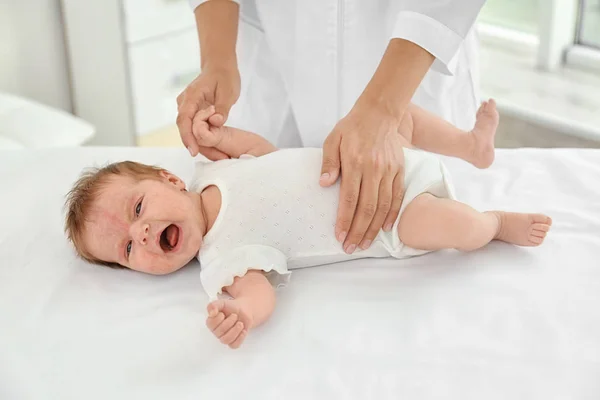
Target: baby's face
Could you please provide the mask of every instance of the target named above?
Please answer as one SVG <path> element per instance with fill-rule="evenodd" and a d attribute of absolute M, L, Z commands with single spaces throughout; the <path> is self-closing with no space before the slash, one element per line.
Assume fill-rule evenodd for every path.
<path fill-rule="evenodd" d="M 202 219 L 200 198 L 198 194 L 185 191 L 185 184 L 178 178 L 166 172 L 158 179 L 147 179 L 137 182 L 130 177 L 120 176 L 112 177 L 95 202 L 85 226 L 83 239 L 86 247 L 94 257 L 104 261 L 116 263 L 131 269 L 147 273 L 159 275 L 174 272 L 188 263 L 198 252 L 202 242 Z"/>

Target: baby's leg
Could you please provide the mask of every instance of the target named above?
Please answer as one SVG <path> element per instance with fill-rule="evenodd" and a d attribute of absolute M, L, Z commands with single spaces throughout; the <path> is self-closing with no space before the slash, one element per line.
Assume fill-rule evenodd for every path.
<path fill-rule="evenodd" d="M 399 131 L 414 146 L 427 151 L 444 155 L 461 158 L 479 168 L 488 168 L 494 160 L 494 138 L 499 121 L 499 117 L 494 100 L 492 99 L 488 102 L 483 102 L 477 113 L 475 126 L 471 132 L 462 131 L 441 118 L 413 104 L 409 105 L 400 126 Z"/>
<path fill-rule="evenodd" d="M 457 249 L 463 251 L 471 251 L 482 247 L 495 239 L 522 246 L 537 246 L 541 244 L 550 228 L 551 218 L 541 214 L 526 214 L 495 211 L 481 213 L 465 204 L 449 199 L 437 198 L 427 192 L 416 197 L 406 208 L 399 221 L 398 232 L 400 240 L 406 245 L 413 248 L 423 250 Z"/>

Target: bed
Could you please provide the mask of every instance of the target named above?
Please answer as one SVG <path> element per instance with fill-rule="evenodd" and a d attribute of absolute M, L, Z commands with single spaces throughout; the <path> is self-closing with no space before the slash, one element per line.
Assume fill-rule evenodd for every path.
<path fill-rule="evenodd" d="M 290 285 L 278 292 L 278 306 L 270 322 L 252 333 L 241 349 L 234 351 L 220 345 L 204 327 L 206 298 L 199 282 L 199 265 L 195 262 L 171 276 L 158 277 L 88 265 L 76 258 L 62 233 L 62 198 L 82 167 L 125 159 L 159 164 L 188 180 L 192 164 L 184 149 L 82 148 L 0 151 L 0 399 L 16 399 L 462 399 L 600 399 L 600 151 L 571 149 L 498 151 L 494 167 L 481 172 L 458 160 L 446 159 L 459 198 L 479 209 L 508 209 L 545 212 L 554 219 L 553 229 L 542 248 L 524 249 L 498 242 L 471 254 L 445 251 L 407 260 L 364 260 L 294 271 Z"/>

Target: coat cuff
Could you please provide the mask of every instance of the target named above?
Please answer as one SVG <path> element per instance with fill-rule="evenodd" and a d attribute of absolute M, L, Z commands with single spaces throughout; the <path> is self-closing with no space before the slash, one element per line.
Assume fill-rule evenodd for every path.
<path fill-rule="evenodd" d="M 455 32 L 443 24 L 426 15 L 410 11 L 403 11 L 398 14 L 392 35 L 392 39 L 397 38 L 403 39 L 416 44 L 429 52 L 436 58 L 431 68 L 446 75 L 453 75 L 456 67 L 456 55 L 464 39 Z"/>
<path fill-rule="evenodd" d="M 194 10 L 200 5 L 211 0 L 188 0 L 190 6 L 192 10 Z M 229 0 L 234 2 L 239 4 L 239 0 Z"/>

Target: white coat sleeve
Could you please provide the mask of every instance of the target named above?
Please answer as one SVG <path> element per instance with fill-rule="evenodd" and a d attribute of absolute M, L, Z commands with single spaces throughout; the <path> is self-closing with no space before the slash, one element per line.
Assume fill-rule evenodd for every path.
<path fill-rule="evenodd" d="M 440 72 L 452 76 L 456 62 L 455 57 L 463 41 L 472 27 L 486 0 L 411 0 L 404 3 L 397 16 L 393 30 L 392 38 L 400 38 L 413 42 L 429 52 L 436 58 L 431 68 Z"/>
<path fill-rule="evenodd" d="M 211 0 L 188 0 L 189 3 L 192 10 L 194 10 L 200 5 Z M 239 4 L 239 0 L 231 0 L 229 1 L 233 1 Z"/>

